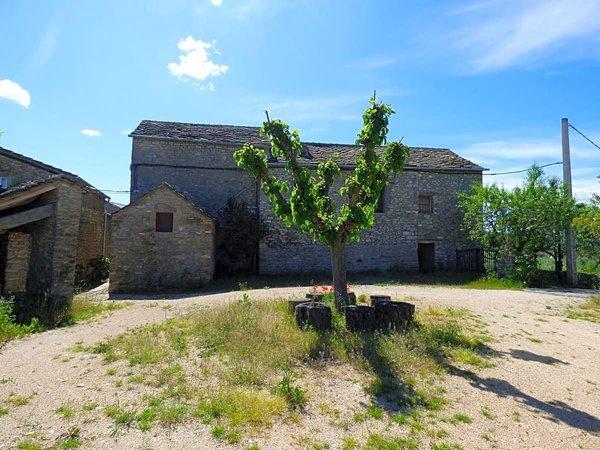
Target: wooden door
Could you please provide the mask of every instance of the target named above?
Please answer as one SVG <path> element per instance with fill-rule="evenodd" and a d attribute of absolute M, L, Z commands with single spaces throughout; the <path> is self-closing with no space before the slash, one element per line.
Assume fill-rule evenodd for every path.
<path fill-rule="evenodd" d="M 419 268 L 420 272 L 428 273 L 435 271 L 435 251 L 433 243 L 418 243 L 418 256 Z"/>

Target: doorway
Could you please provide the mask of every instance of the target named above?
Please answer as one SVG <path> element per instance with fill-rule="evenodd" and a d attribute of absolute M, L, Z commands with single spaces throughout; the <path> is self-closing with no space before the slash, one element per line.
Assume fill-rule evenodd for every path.
<path fill-rule="evenodd" d="M 418 243 L 418 255 L 419 271 L 425 273 L 429 273 L 435 271 L 435 249 L 433 243 Z"/>

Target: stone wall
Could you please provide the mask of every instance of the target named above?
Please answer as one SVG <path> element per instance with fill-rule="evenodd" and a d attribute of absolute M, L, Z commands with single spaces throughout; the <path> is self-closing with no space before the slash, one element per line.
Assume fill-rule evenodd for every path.
<path fill-rule="evenodd" d="M 9 178 L 9 187 L 29 181 L 45 178 L 53 174 L 43 169 L 34 166 L 0 154 L 0 176 Z"/>
<path fill-rule="evenodd" d="M 132 202 L 162 183 L 166 182 L 206 211 L 214 215 L 224 207 L 230 197 L 235 196 L 245 201 L 251 208 L 256 206 L 257 196 L 257 184 L 249 174 L 236 166 L 232 156 L 235 147 L 192 142 L 139 138 L 134 138 L 132 146 L 131 197 Z"/>
<path fill-rule="evenodd" d="M 109 288 L 111 293 L 152 291 L 168 289 L 180 290 L 200 287 L 212 279 L 214 272 L 214 252 L 215 222 L 195 206 L 168 187 L 161 186 L 114 214 L 111 219 L 111 228 L 110 255 L 112 263 Z M 156 212 L 173 212 L 173 232 L 155 232 Z"/>
<path fill-rule="evenodd" d="M 103 247 L 105 240 L 105 200 L 95 192 L 85 192 L 82 194 L 81 211 L 77 243 L 76 266 L 76 278 L 80 279 L 85 277 L 89 270 L 88 264 L 90 260 L 105 253 Z"/>
<path fill-rule="evenodd" d="M 147 138 L 134 138 L 132 154 L 132 201 L 166 181 L 208 212 L 217 213 L 232 195 L 243 199 L 251 206 L 257 203 L 260 214 L 268 229 L 267 235 L 260 245 L 260 272 L 264 274 L 330 272 L 329 250 L 308 237 L 299 235 L 292 229 L 287 229 L 273 215 L 270 205 L 250 175 L 237 168 L 232 156 L 235 147 L 194 142 Z M 457 204 L 457 193 L 469 190 L 472 182 L 481 182 L 481 173 L 433 172 L 408 170 L 394 178 L 384 193 L 384 212 L 376 214 L 375 228 L 364 231 L 361 240 L 348 248 L 348 266 L 351 271 L 392 270 L 418 270 L 418 242 L 434 243 L 436 268 L 455 269 L 456 249 L 470 246 L 460 231 L 461 213 Z M 431 195 L 433 199 L 433 213 L 418 213 L 419 195 Z"/>
<path fill-rule="evenodd" d="M 13 294 L 23 293 L 26 292 L 28 271 L 29 265 L 31 246 L 31 238 L 29 234 L 20 232 L 9 232 L 7 238 L 6 267 L 4 277 L 4 291 Z"/>
<path fill-rule="evenodd" d="M 372 229 L 364 231 L 359 242 L 351 244 L 347 250 L 348 271 L 357 272 L 380 270 L 418 270 L 418 242 L 434 242 L 436 269 L 454 269 L 456 262 L 456 250 L 470 245 L 460 231 L 461 214 L 457 201 L 457 192 L 468 191 L 473 182 L 481 182 L 481 174 L 442 173 L 406 171 L 394 177 L 384 192 L 384 212 L 376 214 L 376 223 Z M 274 215 L 265 195 L 261 195 L 260 202 L 261 217 L 268 228 L 267 236 L 260 244 L 260 273 L 265 274 L 308 273 L 329 272 L 331 267 L 328 249 L 310 238 L 284 226 Z M 432 213 L 418 213 L 418 195 L 432 195 L 434 204 Z"/>

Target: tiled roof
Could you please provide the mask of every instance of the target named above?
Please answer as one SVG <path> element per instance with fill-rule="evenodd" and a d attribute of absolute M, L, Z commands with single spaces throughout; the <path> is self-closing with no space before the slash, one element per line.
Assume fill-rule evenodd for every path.
<path fill-rule="evenodd" d="M 129 136 L 135 137 L 180 140 L 222 144 L 229 145 L 241 145 L 245 143 L 249 143 L 257 146 L 268 147 L 268 141 L 259 135 L 259 127 L 226 125 L 197 124 L 143 120 Z M 483 171 L 482 167 L 458 155 L 448 148 L 435 148 L 411 147 L 411 152 L 406 163 L 406 167 L 421 169 L 442 169 L 472 171 Z M 304 145 L 308 155 L 304 161 L 308 164 L 317 164 L 328 159 L 333 155 L 338 154 L 338 163 L 352 165 L 360 149 L 358 146 L 350 144 L 338 144 L 305 142 Z M 383 147 L 378 149 L 379 152 L 383 151 Z"/>
<path fill-rule="evenodd" d="M 12 186 L 5 190 L 0 192 L 0 199 L 11 195 L 15 193 L 25 191 L 38 186 L 58 180 L 64 178 L 62 175 L 51 175 L 44 178 L 32 180 L 16 185 Z"/>
<path fill-rule="evenodd" d="M 72 173 L 63 170 L 42 162 L 7 149 L 0 146 L 0 155 L 5 156 L 42 169 L 54 175 L 59 175 L 70 181 L 80 185 L 86 188 L 97 192 L 105 197 L 107 196 L 101 192 L 82 178 Z"/>

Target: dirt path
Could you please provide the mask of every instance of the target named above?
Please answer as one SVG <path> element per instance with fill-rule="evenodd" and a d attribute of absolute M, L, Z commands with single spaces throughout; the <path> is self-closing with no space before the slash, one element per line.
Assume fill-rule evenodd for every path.
<path fill-rule="evenodd" d="M 354 286 L 356 293 L 385 293 L 394 296 L 413 296 L 418 307 L 437 305 L 468 308 L 485 320 L 496 339 L 491 346 L 500 356 L 495 367 L 478 371 L 478 379 L 472 380 L 458 376 L 449 376 L 446 383 L 451 410 L 469 415 L 473 421 L 461 428 L 450 426 L 448 440 L 458 443 L 464 448 L 600 448 L 600 325 L 591 323 L 565 319 L 563 313 L 565 306 L 581 301 L 585 294 L 537 291 L 485 291 L 415 286 L 380 287 Z M 0 352 L 0 401 L 9 413 L 0 416 L 0 448 L 12 448 L 20 441 L 35 440 L 50 448 L 74 423 L 85 433 L 85 421 L 67 421 L 54 411 L 62 405 L 111 404 L 119 401 L 120 392 L 105 376 L 106 368 L 98 356 L 71 351 L 78 344 L 91 345 L 143 324 L 159 322 L 182 312 L 189 307 L 204 307 L 242 298 L 242 291 L 194 296 L 172 296 L 163 300 L 135 301 L 132 306 L 90 323 L 54 330 L 9 343 Z M 113 438 L 111 428 L 103 422 L 91 424 L 96 436 L 94 441 L 85 441 L 85 446 L 110 448 L 215 448 L 214 440 L 202 440 L 203 434 L 186 426 L 173 430 L 153 429 L 143 437 L 139 432 Z M 269 299 L 290 297 L 305 292 L 307 288 L 274 288 L 246 292 L 253 298 Z M 493 420 L 481 414 L 484 407 L 493 411 Z M 278 447 L 276 432 L 267 446 Z M 332 439 L 333 448 L 339 440 Z"/>

